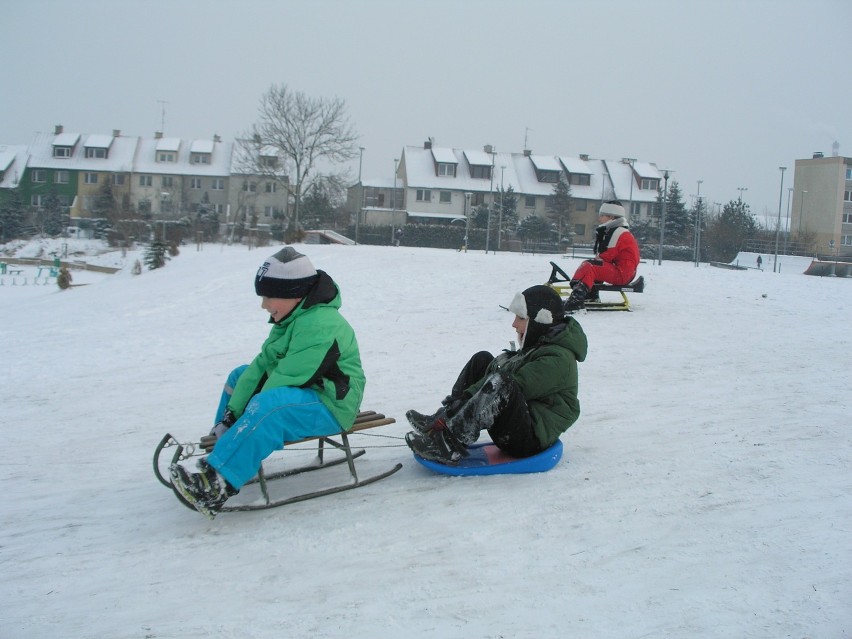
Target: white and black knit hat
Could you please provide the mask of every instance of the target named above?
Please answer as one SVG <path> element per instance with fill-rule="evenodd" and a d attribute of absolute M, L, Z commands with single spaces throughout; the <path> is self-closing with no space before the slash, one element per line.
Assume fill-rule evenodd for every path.
<path fill-rule="evenodd" d="M 609 201 L 601 204 L 599 211 L 599 215 L 604 215 L 616 218 L 626 218 L 626 213 L 624 208 L 619 201 Z"/>
<path fill-rule="evenodd" d="M 523 319 L 530 318 L 521 346 L 523 348 L 530 348 L 535 345 L 544 334 L 556 323 L 564 318 L 562 299 L 551 287 L 543 285 L 536 285 L 516 294 L 509 306 L 508 310 Z"/>
<path fill-rule="evenodd" d="M 286 299 L 298 299 L 306 296 L 318 279 L 318 273 L 308 258 L 289 246 L 282 249 L 272 256 L 268 258 L 258 270 L 255 280 L 255 289 L 258 296 Z"/>

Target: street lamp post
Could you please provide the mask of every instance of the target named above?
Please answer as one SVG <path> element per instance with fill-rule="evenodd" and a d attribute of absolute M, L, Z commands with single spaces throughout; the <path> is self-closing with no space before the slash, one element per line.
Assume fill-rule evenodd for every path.
<path fill-rule="evenodd" d="M 798 228 L 797 237 L 797 241 L 801 241 L 799 236 L 801 233 L 801 226 L 802 222 L 803 210 L 804 196 L 809 192 L 806 190 L 801 191 L 800 210 L 800 214 Z"/>
<path fill-rule="evenodd" d="M 737 189 L 739 192 L 739 201 L 741 204 L 743 197 L 743 192 L 748 190 L 748 188 L 746 187 L 738 187 Z"/>
<path fill-rule="evenodd" d="M 695 261 L 694 266 L 698 267 L 700 263 L 700 243 L 701 221 L 701 203 L 700 190 L 703 180 L 698 180 L 697 183 L 696 206 L 696 215 L 694 236 L 695 242 Z"/>
<path fill-rule="evenodd" d="M 785 226 L 784 247 L 783 252 L 786 256 L 788 248 L 790 218 L 790 210 L 793 188 L 789 186 L 788 191 L 788 198 L 786 215 L 785 222 Z"/>
<path fill-rule="evenodd" d="M 632 205 L 632 201 L 633 187 L 635 179 L 633 167 L 635 162 L 638 161 L 634 158 L 624 158 L 624 160 L 630 167 L 630 185 L 629 200 L 628 215 L 628 219 L 631 219 L 633 214 Z"/>
<path fill-rule="evenodd" d="M 489 192 L 490 198 L 487 221 L 486 244 L 485 251 L 486 249 L 486 254 L 489 252 L 490 246 L 491 222 L 494 203 L 493 185 L 494 181 L 495 153 L 494 149 L 489 144 L 490 154 L 492 159 L 492 163 L 490 173 L 490 181 Z"/>
<path fill-rule="evenodd" d="M 465 216 L 466 220 L 465 229 L 464 244 L 464 248 L 465 254 L 468 250 L 469 242 L 470 218 L 470 202 L 472 194 L 471 192 L 464 192 L 465 202 Z"/>
<path fill-rule="evenodd" d="M 502 228 L 502 218 L 504 202 L 504 172 L 507 165 L 501 165 L 501 189 L 500 210 L 498 216 L 498 228 L 497 247 L 498 251 L 501 250 L 501 241 L 503 229 Z"/>
<path fill-rule="evenodd" d="M 668 180 L 672 171 L 668 170 L 664 170 L 663 173 L 665 186 L 663 192 L 662 206 L 660 224 L 660 239 L 658 259 L 658 265 L 662 265 L 663 255 L 664 236 L 665 226 L 665 222 L 667 211 Z"/>
<path fill-rule="evenodd" d="M 395 232 L 396 201 L 397 181 L 398 159 L 394 158 L 394 176 L 392 197 L 391 226 L 391 238 L 390 236 L 391 245 L 393 245 Z"/>
<path fill-rule="evenodd" d="M 365 193 L 362 181 L 362 160 L 365 147 L 359 147 L 359 168 L 358 179 L 360 195 L 359 200 L 359 206 L 356 212 L 355 227 L 355 244 L 358 245 L 359 235 L 359 222 L 364 207 L 365 199 Z"/>
<path fill-rule="evenodd" d="M 787 167 L 782 166 L 778 168 L 781 172 L 781 183 L 779 195 L 779 202 L 776 235 L 774 261 L 773 272 L 778 272 L 778 254 L 780 235 L 781 215 L 781 211 L 783 196 L 783 189 L 784 173 Z"/>

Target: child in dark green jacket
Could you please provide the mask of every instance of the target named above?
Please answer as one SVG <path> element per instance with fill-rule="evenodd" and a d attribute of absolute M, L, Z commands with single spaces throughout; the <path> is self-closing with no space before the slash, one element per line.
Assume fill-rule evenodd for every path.
<path fill-rule="evenodd" d="M 586 359 L 587 339 L 579 323 L 571 317 L 563 315 L 561 298 L 552 288 L 540 284 L 517 294 L 508 308 L 515 316 L 512 326 L 518 334 L 519 350 L 504 352 L 496 357 L 484 351 L 474 355 L 463 368 L 450 394 L 436 414 L 426 415 L 410 410 L 406 415 L 414 430 L 406 435 L 406 441 L 412 450 L 425 459 L 452 464 L 467 455 L 467 447 L 477 440 L 482 430 L 488 430 L 492 440 L 500 449 L 515 457 L 528 457 L 547 449 L 576 421 L 580 413 L 577 363 Z"/>

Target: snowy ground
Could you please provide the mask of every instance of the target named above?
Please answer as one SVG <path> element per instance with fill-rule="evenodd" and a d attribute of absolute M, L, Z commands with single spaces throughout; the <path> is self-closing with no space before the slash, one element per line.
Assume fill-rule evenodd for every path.
<path fill-rule="evenodd" d="M 405 463 L 396 475 L 362 489 L 260 513 L 223 514 L 212 522 L 186 509 L 153 478 L 150 455 L 164 431 L 189 441 L 208 431 L 223 380 L 232 366 L 250 360 L 269 329 L 251 285 L 256 268 L 274 250 L 206 245 L 201 252 L 190 246 L 161 270 L 131 276 L 134 253 L 118 259 L 126 268 L 114 276 L 74 273 L 89 284 L 60 292 L 56 286 L 0 286 L 0 349 L 3 359 L 0 476 L 0 636 L 19 638 L 323 637 L 576 638 L 852 638 L 852 456 L 849 431 L 852 280 L 809 277 L 790 259 L 776 275 L 766 255 L 763 270 L 733 271 L 681 263 L 643 264 L 647 292 L 632 296 L 635 313 L 585 313 L 578 318 L 589 336 L 590 356 L 580 369 L 583 416 L 563 437 L 567 457 L 546 475 L 457 478 L 434 476 L 415 463 L 399 439 L 352 438 L 369 448 L 360 468 L 366 473 Z M 480 348 L 498 352 L 513 338 L 510 315 L 499 309 L 517 291 L 545 280 L 550 270 L 547 256 L 356 246 L 300 246 L 301 250 L 342 285 L 345 314 L 358 331 L 368 382 L 364 407 L 381 410 L 399 421 L 380 432 L 399 438 L 406 432 L 405 409 L 433 410 L 468 356 Z M 570 272 L 579 262 L 555 257 Z"/>

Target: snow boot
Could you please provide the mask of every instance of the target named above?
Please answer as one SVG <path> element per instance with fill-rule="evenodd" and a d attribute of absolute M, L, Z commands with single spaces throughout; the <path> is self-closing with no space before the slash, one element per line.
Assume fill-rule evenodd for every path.
<path fill-rule="evenodd" d="M 571 294 L 564 304 L 564 312 L 568 315 L 584 308 L 585 301 L 590 291 L 588 287 L 582 282 L 578 282 L 573 288 Z"/>
<path fill-rule="evenodd" d="M 463 458 L 469 455 L 467 449 L 447 428 L 439 430 L 434 429 L 425 434 L 421 434 L 413 431 L 406 434 L 405 439 L 407 444 L 413 452 L 424 459 L 448 465 L 455 465 Z"/>
<path fill-rule="evenodd" d="M 235 489 L 208 464 L 206 458 L 202 458 L 197 462 L 195 471 L 191 471 L 176 463 L 172 464 L 169 470 L 174 490 L 201 513 L 212 519 L 216 516 L 228 498 L 240 492 Z"/>
<path fill-rule="evenodd" d="M 425 415 L 413 410 L 406 411 L 406 417 L 415 431 L 420 434 L 427 434 L 434 430 L 442 430 L 446 428 L 446 412 L 443 406 L 431 415 Z"/>

